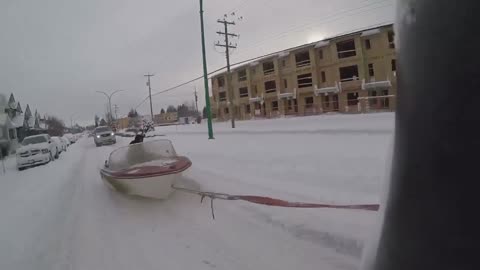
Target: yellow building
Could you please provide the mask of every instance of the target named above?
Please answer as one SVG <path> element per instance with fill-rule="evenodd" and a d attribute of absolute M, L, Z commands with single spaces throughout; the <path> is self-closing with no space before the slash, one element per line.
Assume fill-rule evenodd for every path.
<path fill-rule="evenodd" d="M 283 115 L 308 115 L 336 111 L 348 113 L 395 110 L 396 82 L 396 62 L 393 25 L 385 25 L 377 28 L 369 29 L 312 43 L 286 50 L 276 55 L 264 58 L 235 68 L 231 71 L 230 91 L 227 91 L 227 81 L 226 72 L 215 75 L 212 79 L 212 113 L 221 120 L 228 119 L 232 109 L 237 119 L 248 119 L 256 117 L 275 117 Z"/>
<path fill-rule="evenodd" d="M 156 124 L 160 124 L 173 123 L 178 121 L 178 113 L 176 112 L 166 112 L 154 116 L 155 122 Z"/>

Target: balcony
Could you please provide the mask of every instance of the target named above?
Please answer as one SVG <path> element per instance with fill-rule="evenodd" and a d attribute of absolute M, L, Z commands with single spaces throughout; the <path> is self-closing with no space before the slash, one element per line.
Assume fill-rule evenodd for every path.
<path fill-rule="evenodd" d="M 327 87 L 318 88 L 315 86 L 314 93 L 317 97 L 318 96 L 322 94 L 337 93 L 341 92 L 340 91 L 339 84 L 336 82 L 335 81 L 335 86 Z"/>
<path fill-rule="evenodd" d="M 350 78 L 342 79 L 341 82 L 339 82 L 338 86 L 340 91 L 357 90 L 363 89 L 362 88 L 362 80 L 361 80 L 357 77 L 354 77 Z"/>
<path fill-rule="evenodd" d="M 291 99 L 296 97 L 296 93 L 297 89 L 295 88 L 294 87 L 293 91 L 290 91 L 286 89 L 285 90 L 284 89 L 282 93 L 278 93 L 278 99 L 282 99 L 283 98 L 287 99 Z"/>
<path fill-rule="evenodd" d="M 252 103 L 261 102 L 262 104 L 264 100 L 263 96 L 258 97 L 257 95 L 257 97 L 253 97 L 249 98 L 249 102 Z"/>
<path fill-rule="evenodd" d="M 371 77 L 370 82 L 365 82 L 365 80 L 362 80 L 362 84 L 361 86 L 362 90 L 370 90 L 383 89 L 387 89 L 391 87 L 392 86 L 391 82 L 387 77 L 387 80 L 379 81 L 375 81 L 375 79 Z"/>

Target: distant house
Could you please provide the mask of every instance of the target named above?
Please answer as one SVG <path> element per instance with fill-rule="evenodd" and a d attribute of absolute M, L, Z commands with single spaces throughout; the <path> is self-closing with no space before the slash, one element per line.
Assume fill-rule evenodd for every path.
<path fill-rule="evenodd" d="M 178 122 L 179 118 L 178 117 L 178 113 L 176 112 L 165 112 L 167 113 L 162 113 L 154 116 L 155 124 L 169 124 L 173 123 Z"/>
<path fill-rule="evenodd" d="M 11 120 L 17 116 L 17 105 L 14 98 L 12 93 L 8 101 L 4 95 L 0 94 L 0 150 L 3 156 L 15 150 L 18 144 L 17 133 L 16 127 L 14 122 Z"/>

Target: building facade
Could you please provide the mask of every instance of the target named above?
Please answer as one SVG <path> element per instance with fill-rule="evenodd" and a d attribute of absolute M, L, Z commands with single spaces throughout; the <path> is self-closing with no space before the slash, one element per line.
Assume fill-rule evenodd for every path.
<path fill-rule="evenodd" d="M 237 67 L 231 71 L 229 80 L 226 72 L 212 76 L 212 93 L 211 100 L 213 116 L 221 120 L 229 119 L 233 110 L 236 119 L 268 118 L 286 115 L 309 115 L 337 111 L 335 112 L 352 113 L 378 111 L 394 111 L 395 107 L 397 90 L 396 79 L 396 60 L 393 25 L 385 25 L 377 28 L 369 29 L 320 41 L 290 49 L 269 57 Z"/>

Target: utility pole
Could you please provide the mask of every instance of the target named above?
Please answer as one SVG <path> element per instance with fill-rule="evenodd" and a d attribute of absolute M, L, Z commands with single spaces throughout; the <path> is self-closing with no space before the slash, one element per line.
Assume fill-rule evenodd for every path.
<path fill-rule="evenodd" d="M 235 39 L 239 35 L 232 33 L 228 33 L 228 25 L 235 25 L 235 21 L 227 21 L 227 16 L 226 14 L 222 20 L 217 20 L 218 23 L 223 24 L 224 28 L 224 32 L 219 31 L 215 32 L 220 35 L 224 36 L 224 43 L 217 42 L 214 46 L 220 47 L 224 47 L 225 51 L 227 66 L 227 76 L 226 80 L 227 90 L 229 97 L 230 106 L 229 107 L 231 119 L 231 124 L 232 128 L 235 128 L 235 115 L 234 106 L 233 102 L 234 100 L 233 96 L 234 94 L 231 88 L 231 84 L 230 61 L 230 49 L 234 49 L 237 48 L 236 44 L 234 45 L 229 41 L 229 37 L 234 37 Z M 233 12 L 232 15 L 236 15 Z"/>
<path fill-rule="evenodd" d="M 204 81 L 205 97 L 206 101 L 207 117 L 208 131 L 209 139 L 214 139 L 213 132 L 211 114 L 210 101 L 209 92 L 208 79 L 207 64 L 206 60 L 205 39 L 204 35 L 203 4 L 203 0 L 199 0 L 200 12 L 199 10 L 200 16 L 201 32 L 202 54 L 203 69 L 204 77 Z"/>
<path fill-rule="evenodd" d="M 119 119 L 118 118 L 118 108 L 119 108 L 117 104 L 114 105 L 115 116 L 115 120 Z"/>
<path fill-rule="evenodd" d="M 153 112 L 153 108 L 151 94 L 151 88 L 150 77 L 155 76 L 152 74 L 147 74 L 143 76 L 148 77 L 148 81 L 147 84 L 149 88 L 149 96 L 150 104 L 151 118 L 152 123 L 154 120 Z"/>
<path fill-rule="evenodd" d="M 195 95 L 195 101 L 196 111 L 198 114 L 198 99 L 196 87 L 195 85 L 194 97 Z"/>

